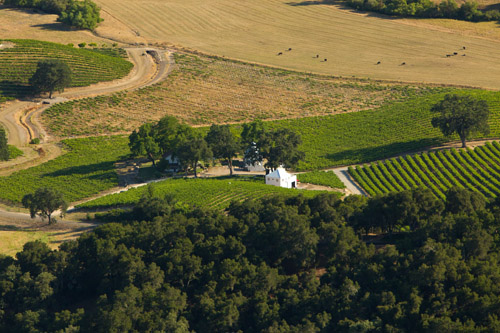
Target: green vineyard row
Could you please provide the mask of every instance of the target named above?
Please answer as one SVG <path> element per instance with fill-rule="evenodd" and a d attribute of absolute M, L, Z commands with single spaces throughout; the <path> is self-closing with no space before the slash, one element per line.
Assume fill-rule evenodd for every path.
<path fill-rule="evenodd" d="M 446 191 L 452 187 L 465 188 L 482 194 L 488 198 L 495 198 L 500 195 L 500 145 L 496 140 L 474 149 L 451 149 L 434 152 L 428 152 L 389 159 L 383 162 L 376 162 L 365 166 L 349 167 L 349 173 L 368 194 L 372 196 L 419 187 L 429 188 L 437 197 L 444 199 Z"/>

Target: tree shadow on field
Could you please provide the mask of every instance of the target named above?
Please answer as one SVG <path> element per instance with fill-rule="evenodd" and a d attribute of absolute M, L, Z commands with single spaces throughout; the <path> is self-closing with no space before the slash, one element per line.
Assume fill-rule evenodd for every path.
<path fill-rule="evenodd" d="M 63 23 L 59 22 L 53 22 L 55 23 L 37 24 L 31 25 L 31 27 L 38 28 L 42 30 L 57 31 L 66 31 L 70 32 L 75 30 L 71 28 L 71 27 Z"/>
<path fill-rule="evenodd" d="M 398 155 L 402 155 L 418 151 L 445 142 L 444 138 L 428 138 L 426 139 L 422 139 L 410 141 L 400 142 L 374 147 L 344 150 L 340 152 L 326 155 L 326 158 L 336 162 L 345 160 L 358 161 L 355 163 L 363 163 L 383 159 L 390 158 Z"/>
<path fill-rule="evenodd" d="M 112 162 L 104 162 L 93 164 L 84 165 L 69 167 L 45 174 L 44 177 L 56 177 L 63 176 L 80 175 L 84 175 L 88 174 L 90 179 L 109 178 L 105 176 L 112 173 L 112 174 L 116 175 L 115 169 L 113 160 Z M 93 173 L 101 171 L 106 173 L 101 173 L 97 175 L 92 175 Z"/>
<path fill-rule="evenodd" d="M 15 98 L 21 98 L 29 95 L 33 92 L 31 86 L 22 83 L 17 81 L 6 80 L 2 80 L 1 82 L 0 80 L 0 96 L 10 97 Z"/>

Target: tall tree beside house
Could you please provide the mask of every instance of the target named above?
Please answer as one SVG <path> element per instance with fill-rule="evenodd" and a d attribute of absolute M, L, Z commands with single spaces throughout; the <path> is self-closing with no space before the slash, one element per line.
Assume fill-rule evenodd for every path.
<path fill-rule="evenodd" d="M 29 80 L 29 84 L 32 86 L 34 93 L 49 93 L 49 98 L 51 98 L 54 91 L 62 92 L 65 88 L 69 86 L 71 82 L 71 71 L 66 62 L 56 59 L 46 59 L 38 62 L 36 71 Z"/>
<path fill-rule="evenodd" d="M 129 145 L 131 152 L 134 157 L 146 157 L 152 162 L 154 167 L 156 168 L 156 163 L 155 161 L 161 157 L 161 151 L 156 139 L 155 138 L 155 132 L 152 123 L 147 123 L 142 125 L 139 129 L 134 131 L 129 137 Z"/>
<path fill-rule="evenodd" d="M 154 167 L 157 168 L 156 160 L 157 160 L 168 154 L 175 154 L 180 144 L 193 136 L 192 128 L 184 124 L 180 124 L 178 120 L 171 116 L 166 116 L 158 121 L 156 124 L 150 123 L 143 124 L 139 129 L 134 131 L 129 137 L 129 146 L 133 157 L 146 157 L 152 162 Z"/>
<path fill-rule="evenodd" d="M 304 158 L 305 153 L 297 149 L 302 142 L 300 135 L 287 128 L 283 128 L 264 133 L 261 137 L 258 144 L 261 151 L 262 155 L 267 161 L 265 165 L 266 168 L 274 170 L 280 166 L 291 168 L 295 166 L 298 162 Z"/>
<path fill-rule="evenodd" d="M 240 147 L 234 135 L 230 130 L 229 125 L 215 125 L 214 123 L 211 127 L 208 133 L 207 132 L 206 140 L 213 153 L 213 157 L 225 160 L 228 164 L 230 175 L 233 175 L 232 159 L 237 156 L 240 149 Z"/>
<path fill-rule="evenodd" d="M 197 168 L 199 161 L 207 161 L 212 158 L 213 154 L 206 141 L 202 138 L 190 138 L 179 145 L 176 155 L 180 162 L 180 164 L 184 166 L 187 172 L 187 168 L 190 167 L 194 170 L 194 175 L 197 179 Z"/>
<path fill-rule="evenodd" d="M 187 125 L 180 123 L 176 117 L 170 116 L 165 116 L 159 120 L 157 124 L 155 124 L 153 128 L 154 132 L 154 136 L 160 150 L 160 152 L 163 156 L 169 154 L 176 152 L 178 150 L 178 146 L 193 136 L 193 132 L 192 128 Z"/>
<path fill-rule="evenodd" d="M 488 122 L 489 114 L 489 108 L 486 101 L 476 99 L 470 96 L 462 96 L 454 94 L 447 94 L 444 99 L 433 106 L 431 112 L 438 114 L 432 120 L 432 126 L 440 129 L 445 136 L 450 136 L 457 133 L 462 143 L 462 147 L 466 148 L 466 140 L 474 133 L 482 133 L 486 135 L 489 133 L 489 126 Z"/>
<path fill-rule="evenodd" d="M 255 120 L 254 122 L 248 123 L 243 124 L 243 128 L 241 134 L 241 140 L 242 146 L 244 153 L 244 158 L 245 164 L 249 164 L 254 165 L 258 163 L 262 162 L 263 158 L 257 143 L 262 136 L 263 136 L 265 132 L 264 123 L 260 120 Z"/>

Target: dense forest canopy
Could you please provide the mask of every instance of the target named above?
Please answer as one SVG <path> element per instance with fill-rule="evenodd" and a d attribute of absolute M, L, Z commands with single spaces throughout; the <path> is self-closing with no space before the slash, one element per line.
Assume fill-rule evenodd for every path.
<path fill-rule="evenodd" d="M 451 189 L 445 202 L 437 199 L 428 191 L 419 189 L 369 199 L 353 195 L 342 201 L 328 193 L 309 199 L 300 196 L 286 199 L 278 197 L 232 204 L 225 214 L 199 209 L 189 209 L 170 198 L 145 196 L 132 211 L 123 215 L 119 223 L 108 223 L 53 251 L 41 242 L 28 242 L 15 258 L 3 256 L 0 260 L 0 332 L 50 332 L 200 331 L 290 332 L 349 331 L 498 331 L 500 327 L 500 268 L 498 255 L 500 215 L 499 201 L 487 202 L 481 195 L 460 189 Z M 387 232 L 377 243 L 363 234 L 374 232 Z"/>

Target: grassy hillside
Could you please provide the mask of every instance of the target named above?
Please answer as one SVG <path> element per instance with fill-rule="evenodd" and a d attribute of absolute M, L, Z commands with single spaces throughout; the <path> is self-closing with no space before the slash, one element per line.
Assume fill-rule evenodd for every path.
<path fill-rule="evenodd" d="M 33 192 L 37 187 L 48 186 L 57 189 L 63 193 L 66 199 L 71 202 L 84 198 L 118 185 L 118 180 L 114 164 L 118 160 L 123 159 L 129 152 L 126 137 L 114 136 L 116 137 L 105 137 L 63 140 L 63 143 L 68 152 L 58 158 L 28 169 L 19 171 L 7 177 L 0 177 L 0 200 L 5 202 L 20 203 L 23 195 Z"/>
<path fill-rule="evenodd" d="M 152 0 L 144 2 L 133 0 L 96 0 L 102 8 L 128 24 L 143 36 L 223 56 L 298 70 L 340 75 L 418 82 L 429 82 L 500 88 L 500 43 L 484 38 L 474 38 L 461 33 L 422 26 L 411 20 L 402 20 L 354 11 L 332 2 L 297 0 L 209 0 L 201 2 L 196 0 Z M 457 56 L 445 57 L 454 52 L 461 52 Z M 466 52 L 462 52 L 463 45 L 467 47 Z"/>
<path fill-rule="evenodd" d="M 154 184 L 154 189 L 155 195 L 163 196 L 167 194 L 172 195 L 179 201 L 192 205 L 217 209 L 222 209 L 227 208 L 232 201 L 242 201 L 249 198 L 255 199 L 275 194 L 296 195 L 300 193 L 308 197 L 316 195 L 321 191 L 312 191 L 289 189 L 274 186 L 266 185 L 263 177 L 259 178 L 253 178 L 235 177 L 231 178 L 223 177 L 224 178 L 196 179 L 171 179 L 160 182 Z M 84 208 L 106 208 L 130 205 L 138 201 L 141 196 L 145 193 L 146 187 L 145 186 L 123 192 L 102 197 L 80 205 L 77 207 Z"/>
<path fill-rule="evenodd" d="M 155 121 L 168 113 L 191 125 L 208 125 L 215 123 L 250 121 L 254 119 L 277 119 L 342 113 L 374 108 L 392 101 L 402 101 L 417 96 L 424 96 L 443 89 L 417 85 L 410 85 L 383 83 L 372 81 L 329 77 L 269 68 L 231 61 L 221 58 L 214 58 L 184 54 L 176 54 L 177 69 L 162 83 L 137 91 L 126 92 L 58 104 L 45 111 L 42 117 L 45 126 L 53 135 L 62 136 L 120 132 L 133 130 L 146 121 Z"/>
<path fill-rule="evenodd" d="M 375 163 L 362 167 L 350 168 L 349 172 L 354 178 L 370 195 L 374 195 L 420 187 L 430 188 L 437 197 L 444 199 L 446 191 L 451 187 L 457 187 L 466 188 L 481 193 L 489 198 L 496 198 L 500 193 L 500 144 L 494 140 L 493 144 L 488 143 L 484 146 L 473 149 L 459 150 L 454 149 L 395 158 L 382 162 Z"/>
<path fill-rule="evenodd" d="M 72 71 L 72 82 L 71 86 L 84 86 L 103 81 L 113 80 L 127 75 L 133 66 L 132 64 L 121 57 L 119 53 L 114 56 L 97 52 L 87 49 L 81 49 L 59 44 L 32 40 L 0 40 L 4 45 L 0 50 L 0 101 L 14 97 L 19 97 L 29 93 L 29 89 L 28 81 L 36 69 L 37 62 L 42 59 L 50 58 L 59 59 L 67 62 Z"/>

